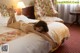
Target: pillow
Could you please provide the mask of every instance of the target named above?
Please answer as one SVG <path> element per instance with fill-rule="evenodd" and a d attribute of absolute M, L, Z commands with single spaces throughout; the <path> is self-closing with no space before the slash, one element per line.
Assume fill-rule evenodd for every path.
<path fill-rule="evenodd" d="M 27 17 L 23 15 L 18 15 L 20 16 L 15 16 L 17 21 L 20 21 L 21 20 L 26 23 L 35 23 L 39 21 L 39 20 L 30 19 Z"/>
<path fill-rule="evenodd" d="M 38 18 L 45 16 L 48 16 L 53 17 L 58 15 L 58 13 L 55 9 L 51 0 L 35 0 L 34 7 L 34 12 L 35 10 L 34 14 L 35 12 L 35 17 Z"/>
<path fill-rule="evenodd" d="M 59 22 L 64 23 L 64 22 L 61 18 L 55 17 L 50 17 L 46 16 L 48 17 L 41 17 L 40 20 L 42 20 L 46 22 Z"/>

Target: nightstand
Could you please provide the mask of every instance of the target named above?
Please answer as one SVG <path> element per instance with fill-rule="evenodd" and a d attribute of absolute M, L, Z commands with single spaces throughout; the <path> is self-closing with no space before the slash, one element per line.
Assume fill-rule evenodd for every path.
<path fill-rule="evenodd" d="M 79 25 L 79 21 L 80 11 L 74 11 L 69 13 L 71 14 L 69 15 L 75 15 L 76 16 L 76 20 L 71 24 L 74 24 L 75 23 Z"/>

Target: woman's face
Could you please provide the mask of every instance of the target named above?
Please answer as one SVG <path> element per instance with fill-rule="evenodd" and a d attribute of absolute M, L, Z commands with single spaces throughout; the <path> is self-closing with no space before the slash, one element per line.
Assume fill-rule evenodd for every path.
<path fill-rule="evenodd" d="M 39 32 L 41 32 L 43 28 L 44 27 L 35 27 L 35 30 Z"/>

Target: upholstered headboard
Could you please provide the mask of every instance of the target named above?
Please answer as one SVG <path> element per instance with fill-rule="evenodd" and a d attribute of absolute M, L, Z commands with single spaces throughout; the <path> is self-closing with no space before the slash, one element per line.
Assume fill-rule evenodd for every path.
<path fill-rule="evenodd" d="M 23 15 L 27 16 L 28 18 L 35 19 L 34 12 L 34 6 L 29 6 L 31 7 L 27 7 L 22 9 L 23 10 L 22 14 L 23 12 Z"/>

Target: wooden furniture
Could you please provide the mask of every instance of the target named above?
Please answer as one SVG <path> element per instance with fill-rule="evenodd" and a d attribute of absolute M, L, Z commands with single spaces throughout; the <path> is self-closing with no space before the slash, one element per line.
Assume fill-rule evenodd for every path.
<path fill-rule="evenodd" d="M 69 13 L 72 15 L 75 15 L 76 16 L 76 20 L 71 24 L 74 24 L 75 23 L 79 25 L 79 21 L 80 11 L 74 11 Z"/>
<path fill-rule="evenodd" d="M 35 19 L 34 10 L 34 6 L 30 6 L 22 9 L 22 14 L 26 16 L 31 19 Z"/>

